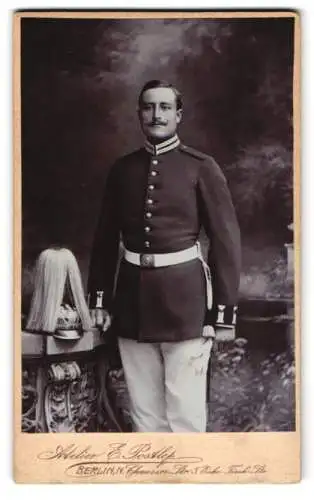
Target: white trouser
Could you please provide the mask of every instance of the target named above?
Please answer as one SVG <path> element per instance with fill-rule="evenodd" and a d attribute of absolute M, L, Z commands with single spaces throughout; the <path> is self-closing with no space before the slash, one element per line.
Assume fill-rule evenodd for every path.
<path fill-rule="evenodd" d="M 202 337 L 190 340 L 178 342 L 144 343 L 129 339 L 119 338 L 119 345 L 123 367 L 130 398 L 130 410 L 135 432 L 206 432 L 206 401 L 207 371 L 213 339 Z"/>

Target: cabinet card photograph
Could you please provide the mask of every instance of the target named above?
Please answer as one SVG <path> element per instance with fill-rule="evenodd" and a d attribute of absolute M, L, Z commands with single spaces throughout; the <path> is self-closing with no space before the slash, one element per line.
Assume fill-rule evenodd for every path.
<path fill-rule="evenodd" d="M 255 483 L 290 483 L 300 481 L 299 351 L 300 333 L 299 312 L 300 46 L 300 18 L 295 11 L 136 11 L 41 11 L 17 11 L 13 14 L 14 186 L 15 422 L 15 480 L 20 483 Z"/>

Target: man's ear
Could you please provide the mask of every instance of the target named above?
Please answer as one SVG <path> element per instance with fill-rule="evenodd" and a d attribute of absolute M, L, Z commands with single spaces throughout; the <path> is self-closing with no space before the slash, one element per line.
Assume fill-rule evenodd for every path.
<path fill-rule="evenodd" d="M 176 112 L 176 121 L 178 125 L 181 122 L 182 118 L 182 109 L 178 109 Z"/>

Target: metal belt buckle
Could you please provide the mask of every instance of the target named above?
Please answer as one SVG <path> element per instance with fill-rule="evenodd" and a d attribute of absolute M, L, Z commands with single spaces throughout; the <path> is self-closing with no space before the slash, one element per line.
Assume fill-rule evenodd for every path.
<path fill-rule="evenodd" d="M 143 267 L 154 267 L 154 255 L 152 254 L 140 254 L 140 266 Z"/>

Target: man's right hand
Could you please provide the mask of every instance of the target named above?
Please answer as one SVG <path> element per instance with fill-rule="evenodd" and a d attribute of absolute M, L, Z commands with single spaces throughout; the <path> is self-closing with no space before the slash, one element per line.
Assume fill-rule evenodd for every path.
<path fill-rule="evenodd" d="M 108 311 L 104 309 L 96 308 L 98 309 L 91 309 L 90 312 L 91 317 L 92 321 L 92 326 L 99 328 L 101 331 L 106 332 L 109 328 L 111 325 L 111 317 Z"/>

